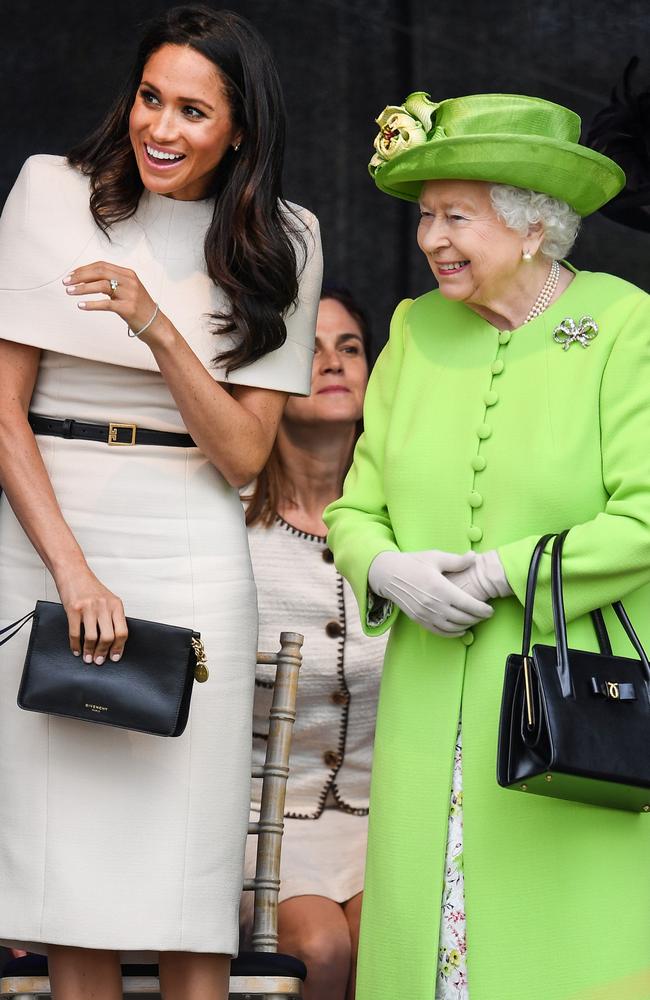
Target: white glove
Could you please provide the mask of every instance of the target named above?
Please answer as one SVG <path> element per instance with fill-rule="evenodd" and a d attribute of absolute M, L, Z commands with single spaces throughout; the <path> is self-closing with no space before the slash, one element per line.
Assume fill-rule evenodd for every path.
<path fill-rule="evenodd" d="M 435 634 L 450 637 L 462 635 L 466 629 L 491 616 L 494 609 L 449 581 L 445 573 L 460 573 L 472 566 L 476 554 L 471 551 L 462 555 L 435 550 L 412 552 L 385 551 L 378 554 L 371 564 L 368 575 L 369 586 L 375 594 L 391 601 L 413 620 Z"/>
<path fill-rule="evenodd" d="M 483 553 L 474 553 L 475 559 L 473 563 L 459 572 L 449 573 L 448 580 L 479 601 L 486 601 L 499 597 L 506 597 L 512 595 L 513 591 L 509 584 L 499 556 L 496 550 L 491 550 Z"/>

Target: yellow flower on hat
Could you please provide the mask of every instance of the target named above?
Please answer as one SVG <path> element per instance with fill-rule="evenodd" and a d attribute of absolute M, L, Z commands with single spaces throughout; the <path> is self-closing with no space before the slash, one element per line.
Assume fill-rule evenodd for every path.
<path fill-rule="evenodd" d="M 375 153 L 370 162 L 370 168 L 373 172 L 396 155 L 408 149 L 425 143 L 432 125 L 433 116 L 439 105 L 431 101 L 428 94 L 421 92 L 415 92 L 408 96 L 402 106 L 387 106 L 376 120 L 381 129 L 374 142 Z"/>

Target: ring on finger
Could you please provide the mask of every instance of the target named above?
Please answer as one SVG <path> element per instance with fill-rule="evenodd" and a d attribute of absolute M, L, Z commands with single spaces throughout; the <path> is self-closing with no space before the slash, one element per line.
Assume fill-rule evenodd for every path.
<path fill-rule="evenodd" d="M 119 286 L 119 281 L 115 278 L 110 278 L 109 281 L 110 287 L 110 291 L 109 295 L 112 300 L 116 293 Z"/>

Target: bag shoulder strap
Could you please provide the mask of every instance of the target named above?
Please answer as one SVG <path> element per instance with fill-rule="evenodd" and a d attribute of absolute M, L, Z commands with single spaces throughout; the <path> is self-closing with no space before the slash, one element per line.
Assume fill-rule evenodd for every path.
<path fill-rule="evenodd" d="M 0 635 L 5 637 L 0 639 L 0 646 L 2 646 L 16 635 L 30 619 L 34 617 L 36 611 L 32 611 L 22 618 L 0 630 Z"/>

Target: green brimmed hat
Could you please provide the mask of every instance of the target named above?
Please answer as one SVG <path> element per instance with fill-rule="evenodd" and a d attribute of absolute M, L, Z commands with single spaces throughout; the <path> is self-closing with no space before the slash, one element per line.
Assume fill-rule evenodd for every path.
<path fill-rule="evenodd" d="M 386 193 L 405 200 L 418 201 L 423 181 L 437 179 L 478 180 L 532 189 L 566 202 L 581 216 L 589 215 L 615 196 L 625 185 L 625 174 L 614 161 L 592 149 L 579 144 L 581 121 L 577 114 L 557 104 L 529 96 L 500 94 L 473 95 L 434 103 L 424 91 L 410 94 L 402 106 L 388 106 L 376 120 L 380 127 L 369 169 L 378 187 Z"/>

